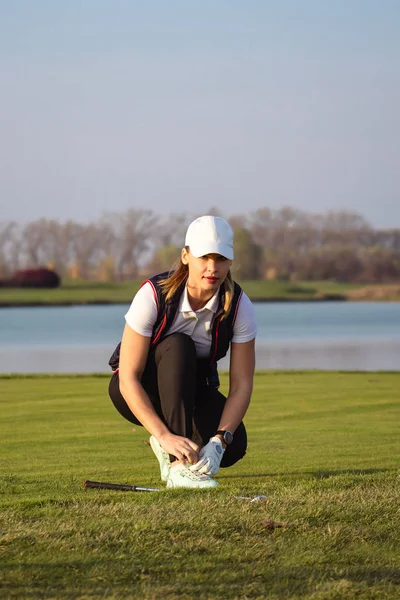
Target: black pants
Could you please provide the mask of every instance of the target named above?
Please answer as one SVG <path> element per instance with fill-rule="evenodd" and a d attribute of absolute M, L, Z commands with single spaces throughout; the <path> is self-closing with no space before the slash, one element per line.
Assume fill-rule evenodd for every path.
<path fill-rule="evenodd" d="M 141 381 L 157 413 L 172 433 L 192 439 L 201 445 L 206 444 L 217 430 L 226 400 L 225 396 L 216 388 L 208 386 L 206 382 L 204 362 L 197 359 L 194 341 L 187 334 L 178 333 L 168 336 L 151 351 Z M 247 437 L 245 428 L 242 421 L 234 434 L 233 441 L 226 449 L 220 467 L 230 467 L 245 455 L 247 446 Z M 109 394 L 116 408 L 123 417 L 134 424 L 141 425 L 126 403 L 119 389 L 119 372 L 113 374 L 109 386 Z"/>

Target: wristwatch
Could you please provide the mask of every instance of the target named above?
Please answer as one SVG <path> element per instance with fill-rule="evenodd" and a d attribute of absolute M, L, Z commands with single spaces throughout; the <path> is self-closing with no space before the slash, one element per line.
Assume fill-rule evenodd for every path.
<path fill-rule="evenodd" d="M 233 433 L 227 430 L 218 430 L 215 435 L 221 435 L 223 439 L 223 440 L 227 445 L 231 444 L 233 440 Z"/>

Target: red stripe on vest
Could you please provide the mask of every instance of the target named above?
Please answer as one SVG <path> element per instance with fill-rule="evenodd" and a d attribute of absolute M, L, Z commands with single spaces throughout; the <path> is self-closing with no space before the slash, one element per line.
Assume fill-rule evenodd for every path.
<path fill-rule="evenodd" d="M 156 344 L 160 336 L 166 325 L 167 317 L 167 315 L 165 314 L 159 330 L 157 335 L 154 339 L 152 343 L 152 345 Z"/>
<path fill-rule="evenodd" d="M 157 308 L 157 312 L 159 308 L 159 306 L 158 299 L 156 290 L 154 284 L 149 280 L 145 280 L 141 285 L 139 289 L 142 287 L 147 283 L 149 283 L 152 287 L 153 293 L 155 300 Z"/>

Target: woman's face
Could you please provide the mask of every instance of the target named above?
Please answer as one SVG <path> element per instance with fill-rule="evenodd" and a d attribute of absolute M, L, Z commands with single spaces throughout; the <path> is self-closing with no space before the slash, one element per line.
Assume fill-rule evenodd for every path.
<path fill-rule="evenodd" d="M 217 254 L 210 254 L 200 257 L 194 257 L 187 248 L 183 248 L 181 258 L 183 263 L 188 265 L 189 271 L 188 283 L 189 287 L 198 288 L 205 291 L 209 291 L 214 293 L 227 277 L 232 261 L 227 259 L 221 255 Z"/>

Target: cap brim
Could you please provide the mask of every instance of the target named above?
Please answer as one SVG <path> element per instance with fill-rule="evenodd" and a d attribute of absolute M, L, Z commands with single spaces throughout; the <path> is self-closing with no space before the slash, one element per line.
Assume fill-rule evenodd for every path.
<path fill-rule="evenodd" d="M 232 261 L 234 257 L 233 247 L 229 245 L 216 242 L 214 244 L 213 242 L 205 243 L 201 242 L 190 246 L 190 251 L 193 256 L 198 257 L 204 256 L 208 254 L 219 254 Z"/>

